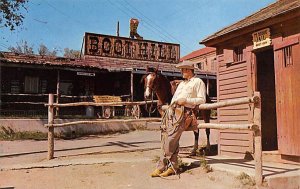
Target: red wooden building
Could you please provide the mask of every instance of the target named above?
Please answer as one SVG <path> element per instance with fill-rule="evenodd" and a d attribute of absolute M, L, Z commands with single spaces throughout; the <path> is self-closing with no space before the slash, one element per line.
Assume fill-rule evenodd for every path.
<path fill-rule="evenodd" d="M 300 78 L 299 74 L 300 64 L 300 0 L 279 0 L 251 15 L 211 35 L 200 42 L 200 43 L 210 47 L 215 47 L 217 52 L 218 71 L 217 75 L 218 101 L 226 100 L 241 97 L 252 96 L 254 91 L 260 91 L 262 99 L 262 143 L 263 151 L 273 151 L 278 152 L 282 159 L 291 159 L 299 161 L 300 157 L 300 117 L 298 114 L 300 111 Z M 251 132 L 229 131 L 226 130 L 219 133 L 219 155 L 244 156 L 246 152 L 253 153 L 253 136 Z M 218 121 L 221 123 L 243 123 L 252 121 L 253 117 L 252 112 L 253 107 L 246 105 L 240 105 L 229 108 L 222 108 L 218 110 Z"/>

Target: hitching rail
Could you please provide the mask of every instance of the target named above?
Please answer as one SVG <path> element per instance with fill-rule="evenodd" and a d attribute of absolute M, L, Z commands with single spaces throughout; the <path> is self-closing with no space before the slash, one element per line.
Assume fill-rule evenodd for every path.
<path fill-rule="evenodd" d="M 114 122 L 119 123 L 126 123 L 133 122 L 146 121 L 144 122 L 151 121 L 159 121 L 162 119 L 158 118 L 147 118 L 139 119 L 117 120 L 106 120 L 84 121 L 79 121 L 64 123 L 58 124 L 54 123 L 54 108 L 62 107 L 83 106 L 104 106 L 125 105 L 142 105 L 148 103 L 157 103 L 157 100 L 151 101 L 129 102 L 118 102 L 100 103 L 88 102 L 68 103 L 62 104 L 54 103 L 54 94 L 49 94 L 49 97 L 48 104 L 45 104 L 45 106 L 48 106 L 48 124 L 45 124 L 46 127 L 48 127 L 48 154 L 47 156 L 48 160 L 53 159 L 54 157 L 54 128 L 69 126 L 71 126 L 81 124 L 89 124 L 106 123 L 110 123 Z"/>
<path fill-rule="evenodd" d="M 248 104 L 252 103 L 254 104 L 253 117 L 253 123 L 247 124 L 228 124 L 206 123 L 202 123 L 198 124 L 198 128 L 201 129 L 207 128 L 223 130 L 227 129 L 238 130 L 246 130 L 253 131 L 254 135 L 254 144 L 255 166 L 255 179 L 256 185 L 260 186 L 262 183 L 263 178 L 262 175 L 263 174 L 262 169 L 262 155 L 261 132 L 261 101 L 260 94 L 259 92 L 255 92 L 253 97 L 248 97 L 229 100 L 216 103 L 208 104 L 203 104 L 199 106 L 199 109 L 202 110 L 212 109 L 231 106 L 244 104 Z"/>
<path fill-rule="evenodd" d="M 254 132 L 254 136 L 255 170 L 255 180 L 257 185 L 261 185 L 263 180 L 262 175 L 262 155 L 261 132 L 261 100 L 259 92 L 255 92 L 253 97 L 248 97 L 233 99 L 215 103 L 207 104 L 203 104 L 199 105 L 199 109 L 202 110 L 214 109 L 218 108 L 238 105 L 245 104 L 249 104 L 254 103 L 254 108 L 253 112 L 254 114 L 253 119 L 253 123 L 247 124 L 228 124 L 206 123 L 201 123 L 197 125 L 199 129 L 207 128 L 225 130 L 225 129 L 242 130 L 248 130 Z M 104 120 L 92 121 L 82 121 L 72 122 L 60 124 L 54 124 L 54 118 L 53 114 L 55 106 L 56 107 L 85 106 L 101 106 L 124 105 L 138 105 L 145 104 L 151 102 L 126 102 L 104 103 L 84 102 L 74 103 L 60 104 L 54 103 L 54 95 L 49 93 L 49 103 L 45 105 L 48 106 L 48 124 L 44 125 L 48 127 L 48 160 L 53 159 L 54 155 L 54 128 L 59 127 L 68 126 L 78 124 L 92 124 L 109 122 Z M 138 120 L 116 120 L 116 122 L 133 122 Z M 137 121 L 152 121 L 149 119 L 141 119 Z M 155 119 L 151 118 L 155 121 L 159 121 L 161 118 Z M 112 120 L 108 121 L 112 123 Z"/>

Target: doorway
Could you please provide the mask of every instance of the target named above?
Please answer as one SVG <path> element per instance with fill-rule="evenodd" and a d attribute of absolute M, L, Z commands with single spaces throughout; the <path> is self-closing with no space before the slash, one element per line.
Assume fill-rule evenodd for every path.
<path fill-rule="evenodd" d="M 263 151 L 278 150 L 277 131 L 276 103 L 275 82 L 274 59 L 274 54 L 273 49 L 269 49 L 256 53 L 257 77 L 257 89 L 261 94 L 261 100 L 262 98 L 261 107 L 261 113 L 262 135 L 262 147 Z"/>

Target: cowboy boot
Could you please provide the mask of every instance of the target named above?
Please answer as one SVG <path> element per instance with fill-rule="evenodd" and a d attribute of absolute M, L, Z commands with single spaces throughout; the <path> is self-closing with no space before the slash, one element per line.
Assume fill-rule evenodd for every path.
<path fill-rule="evenodd" d="M 152 177 L 157 177 L 162 173 L 159 169 L 155 169 L 150 175 Z"/>
<path fill-rule="evenodd" d="M 174 172 L 173 168 L 169 167 L 171 168 L 169 168 L 164 172 L 159 175 L 159 176 L 164 177 L 165 177 L 175 174 L 175 170 Z"/>

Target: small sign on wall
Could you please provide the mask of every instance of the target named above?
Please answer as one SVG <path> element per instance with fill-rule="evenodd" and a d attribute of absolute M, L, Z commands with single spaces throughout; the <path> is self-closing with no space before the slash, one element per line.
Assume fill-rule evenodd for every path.
<path fill-rule="evenodd" d="M 95 75 L 95 73 L 89 72 L 77 72 L 77 75 L 86 76 L 94 77 Z"/>
<path fill-rule="evenodd" d="M 253 49 L 256 49 L 268 46 L 272 45 L 271 44 L 271 40 L 270 29 L 268 28 L 264 28 L 266 29 L 260 30 L 258 31 L 253 33 L 252 35 L 253 39 Z"/>

